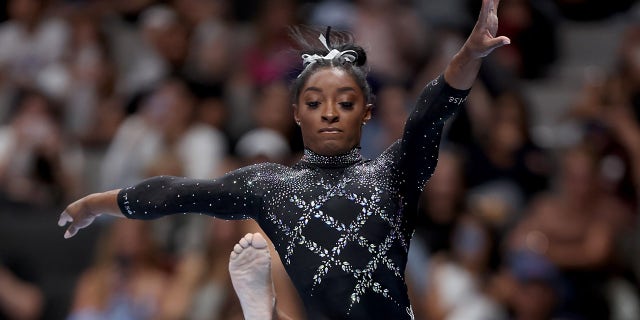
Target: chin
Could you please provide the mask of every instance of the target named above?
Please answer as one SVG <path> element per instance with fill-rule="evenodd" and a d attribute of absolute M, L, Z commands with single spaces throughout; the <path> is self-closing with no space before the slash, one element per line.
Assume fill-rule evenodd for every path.
<path fill-rule="evenodd" d="M 344 144 L 340 144 L 335 141 L 326 141 L 328 142 L 324 143 L 316 148 L 319 150 L 312 150 L 315 152 L 322 155 L 331 156 L 341 155 L 346 153 L 351 150 L 354 146 L 348 146 Z"/>

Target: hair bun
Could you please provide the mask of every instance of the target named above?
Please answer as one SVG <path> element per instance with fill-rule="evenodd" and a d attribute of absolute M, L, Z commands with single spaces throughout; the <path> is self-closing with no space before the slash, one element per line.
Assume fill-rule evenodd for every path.
<path fill-rule="evenodd" d="M 365 64 L 367 60 L 367 56 L 365 51 L 362 47 L 358 46 L 354 46 L 356 47 L 353 49 L 357 54 L 357 58 L 355 62 L 354 61 L 354 65 L 359 67 L 364 65 Z"/>
<path fill-rule="evenodd" d="M 361 47 L 357 45 L 351 44 L 347 44 L 338 47 L 337 50 L 342 51 L 351 50 L 355 51 L 356 55 L 356 59 L 353 63 L 353 65 L 358 67 L 362 66 L 366 63 L 367 59 L 366 53 L 364 49 Z"/>
<path fill-rule="evenodd" d="M 352 62 L 352 65 L 358 67 L 364 66 L 367 60 L 365 49 L 360 46 L 355 44 L 353 34 L 347 31 L 334 30 L 329 27 L 326 30 L 318 27 L 312 27 L 301 25 L 289 27 L 289 32 L 291 37 L 297 45 L 300 54 L 318 55 L 323 56 L 327 54 L 327 50 L 318 39 L 318 35 L 321 34 L 326 37 L 326 42 L 330 50 L 335 49 L 342 51 L 352 50 L 356 52 L 356 61 Z"/>

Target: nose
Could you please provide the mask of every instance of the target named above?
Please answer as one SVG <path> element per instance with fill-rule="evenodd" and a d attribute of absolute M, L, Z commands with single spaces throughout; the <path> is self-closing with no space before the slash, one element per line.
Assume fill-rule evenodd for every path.
<path fill-rule="evenodd" d="M 322 120 L 331 123 L 337 122 L 339 118 L 339 115 L 337 109 L 331 104 L 326 104 L 324 110 L 323 108 L 322 116 Z"/>

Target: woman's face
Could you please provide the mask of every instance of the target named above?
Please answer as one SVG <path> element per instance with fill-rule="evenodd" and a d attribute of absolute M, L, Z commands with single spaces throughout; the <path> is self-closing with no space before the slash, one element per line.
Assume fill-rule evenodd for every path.
<path fill-rule="evenodd" d="M 363 93 L 361 89 L 350 74 L 344 70 L 337 68 L 325 68 L 319 70 L 310 76 L 302 88 L 297 102 L 294 106 L 294 118 L 301 128 L 302 135 L 305 146 L 314 152 L 323 155 L 339 155 L 347 152 L 359 144 L 363 124 L 371 118 L 371 105 L 366 104 Z"/>

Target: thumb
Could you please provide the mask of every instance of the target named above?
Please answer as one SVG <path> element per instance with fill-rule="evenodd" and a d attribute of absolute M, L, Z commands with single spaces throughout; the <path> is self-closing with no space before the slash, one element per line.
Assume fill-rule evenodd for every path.
<path fill-rule="evenodd" d="M 487 56 L 491 53 L 496 49 L 505 45 L 510 44 L 510 39 L 504 36 L 500 36 L 492 39 L 486 40 L 483 45 L 485 48 L 480 55 L 481 57 Z"/>
<path fill-rule="evenodd" d="M 488 41 L 489 46 L 492 50 L 502 46 L 507 45 L 511 43 L 511 41 L 508 37 L 504 36 L 499 36 Z"/>

